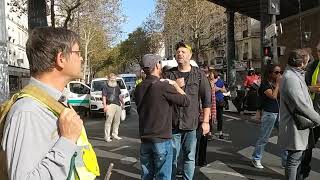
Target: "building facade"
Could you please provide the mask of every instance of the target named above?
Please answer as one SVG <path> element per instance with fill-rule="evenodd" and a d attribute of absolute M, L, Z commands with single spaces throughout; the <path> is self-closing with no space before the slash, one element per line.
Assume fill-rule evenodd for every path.
<path fill-rule="evenodd" d="M 5 22 L 0 25 L 5 27 L 5 34 L 6 34 L 4 43 L 6 44 L 6 62 L 8 70 L 9 90 L 11 96 L 13 94 L 22 88 L 28 81 L 30 76 L 29 65 L 26 54 L 26 42 L 28 38 L 28 19 L 26 14 L 12 10 L 12 5 L 10 0 L 4 0 L 5 4 L 2 8 L 4 9 Z"/>

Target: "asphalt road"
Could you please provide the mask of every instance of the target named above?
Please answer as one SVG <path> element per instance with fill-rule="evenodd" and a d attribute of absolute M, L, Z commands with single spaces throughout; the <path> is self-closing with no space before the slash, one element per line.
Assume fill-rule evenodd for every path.
<path fill-rule="evenodd" d="M 262 162 L 265 167 L 262 171 L 251 166 L 250 160 L 259 131 L 259 124 L 251 120 L 251 115 L 240 115 L 232 113 L 225 113 L 223 127 L 226 139 L 222 140 L 216 138 L 208 143 L 207 156 L 208 166 L 199 168 L 196 168 L 195 177 L 196 180 L 205 180 L 209 179 L 222 180 L 227 180 L 250 179 L 254 180 L 277 179 L 283 179 L 284 169 L 281 168 L 281 161 L 279 156 L 280 150 L 277 144 L 276 129 L 272 134 L 269 142 L 266 147 Z M 89 138 L 97 154 L 101 172 L 101 176 L 97 178 L 103 180 L 108 168 L 109 164 L 113 162 L 114 166 L 110 180 L 129 180 L 140 179 L 140 173 L 139 152 L 140 140 L 138 134 L 138 117 L 135 107 L 133 107 L 130 115 L 128 115 L 126 120 L 121 122 L 119 136 L 123 138 L 122 140 L 114 140 L 110 143 L 104 142 L 104 127 L 105 117 L 101 116 L 94 118 L 89 118 L 85 119 L 85 124 Z M 318 143 L 318 148 L 314 150 L 314 156 L 312 162 L 312 171 L 309 180 L 320 180 L 320 151 Z"/>

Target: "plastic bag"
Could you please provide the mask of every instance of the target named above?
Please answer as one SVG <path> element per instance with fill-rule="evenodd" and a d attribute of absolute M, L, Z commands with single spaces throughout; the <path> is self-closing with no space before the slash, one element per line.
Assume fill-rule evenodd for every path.
<path fill-rule="evenodd" d="M 124 121 L 126 118 L 126 110 L 124 109 L 122 109 L 121 115 L 120 119 L 121 117 L 121 121 Z"/>

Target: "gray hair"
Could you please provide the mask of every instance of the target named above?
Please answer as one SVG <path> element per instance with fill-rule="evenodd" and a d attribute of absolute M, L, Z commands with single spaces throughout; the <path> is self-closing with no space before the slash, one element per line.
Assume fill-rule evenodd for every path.
<path fill-rule="evenodd" d="M 309 54 L 308 53 L 308 52 L 302 49 L 294 49 L 296 50 L 292 50 L 289 54 L 288 65 L 295 67 L 300 67 L 303 63 L 307 63 Z"/>

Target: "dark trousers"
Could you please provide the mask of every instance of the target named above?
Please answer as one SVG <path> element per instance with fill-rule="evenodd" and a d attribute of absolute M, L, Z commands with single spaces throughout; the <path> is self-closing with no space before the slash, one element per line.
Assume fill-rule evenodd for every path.
<path fill-rule="evenodd" d="M 309 148 L 304 151 L 304 153 L 303 158 L 301 164 L 301 172 L 300 172 L 303 177 L 304 178 L 308 177 L 311 170 L 311 165 L 310 165 L 312 158 L 312 149 L 314 148 Z M 319 139 L 320 135 L 320 127 L 318 126 L 313 129 L 314 139 L 314 144 L 316 144 Z"/>
<path fill-rule="evenodd" d="M 203 136 L 202 133 L 201 127 L 200 125 L 197 131 L 197 142 L 196 159 L 196 165 L 201 166 L 205 166 L 207 163 L 206 157 L 207 151 L 207 147 L 208 137 L 207 135 Z"/>
<path fill-rule="evenodd" d="M 216 111 L 217 125 L 217 129 L 218 131 L 222 131 L 223 119 L 223 107 L 221 106 L 219 106 L 218 102 L 216 106 Z"/>

